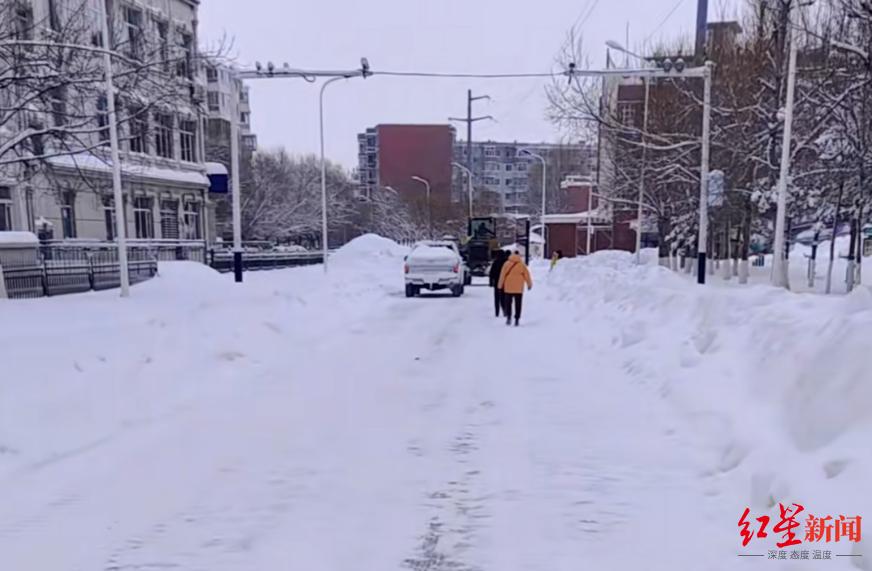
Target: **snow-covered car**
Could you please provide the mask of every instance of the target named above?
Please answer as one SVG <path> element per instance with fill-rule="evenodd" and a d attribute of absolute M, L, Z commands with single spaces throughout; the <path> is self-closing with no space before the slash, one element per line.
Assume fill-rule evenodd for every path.
<path fill-rule="evenodd" d="M 458 249 L 457 244 L 452 241 L 442 240 L 440 241 L 422 241 L 415 244 L 405 260 L 405 289 L 406 297 L 414 297 L 423 289 L 433 291 L 449 289 L 456 298 L 464 294 L 464 287 L 467 281 L 467 269 Z"/>

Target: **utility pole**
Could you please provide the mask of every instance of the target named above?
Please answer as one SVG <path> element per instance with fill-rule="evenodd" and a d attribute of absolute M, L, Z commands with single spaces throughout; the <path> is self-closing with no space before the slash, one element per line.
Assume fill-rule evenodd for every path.
<path fill-rule="evenodd" d="M 467 114 L 465 119 L 461 118 L 449 117 L 449 121 L 461 122 L 466 123 L 467 129 L 466 165 L 475 176 L 472 154 L 472 126 L 474 122 L 485 120 L 495 120 L 492 116 L 488 115 L 476 117 L 472 117 L 472 108 L 475 101 L 486 99 L 491 100 L 490 95 L 473 96 L 471 88 L 467 94 Z"/>
<path fill-rule="evenodd" d="M 706 59 L 706 44 L 707 28 L 708 6 L 708 0 L 698 0 L 697 7 L 697 17 L 695 35 L 695 41 L 694 58 L 697 65 L 703 65 Z"/>

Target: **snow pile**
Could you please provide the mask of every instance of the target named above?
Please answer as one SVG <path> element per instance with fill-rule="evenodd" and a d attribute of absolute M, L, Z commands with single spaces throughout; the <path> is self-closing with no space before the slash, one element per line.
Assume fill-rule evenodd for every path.
<path fill-rule="evenodd" d="M 384 261 L 388 260 L 399 261 L 407 254 L 409 249 L 396 243 L 392 240 L 373 234 L 366 234 L 355 238 L 330 255 L 329 262 L 354 263 L 362 260 L 373 261 Z"/>
<path fill-rule="evenodd" d="M 412 251 L 408 256 L 409 260 L 432 261 L 454 261 L 457 257 L 454 251 L 446 247 L 434 246 L 419 246 Z"/>
<path fill-rule="evenodd" d="M 20 231 L 2 231 L 0 234 L 0 244 L 27 245 L 37 245 L 39 242 L 36 235 L 30 232 Z"/>
<path fill-rule="evenodd" d="M 550 296 L 571 306 L 581 327 L 595 331 L 618 330 L 618 334 L 604 342 L 589 334 L 585 343 L 605 343 L 602 350 L 627 361 L 627 372 L 679 410 L 709 461 L 703 475 L 735 499 L 736 519 L 746 505 L 759 512 L 770 511 L 778 502 L 803 504 L 810 512 L 866 516 L 872 512 L 872 498 L 866 491 L 872 471 L 872 367 L 869 351 L 869 333 L 872 329 L 872 293 L 862 287 L 849 296 L 817 296 L 752 285 L 740 289 L 697 286 L 683 276 L 654 265 L 635 266 L 631 255 L 620 252 L 601 252 L 585 258 L 562 261 L 549 277 Z"/>

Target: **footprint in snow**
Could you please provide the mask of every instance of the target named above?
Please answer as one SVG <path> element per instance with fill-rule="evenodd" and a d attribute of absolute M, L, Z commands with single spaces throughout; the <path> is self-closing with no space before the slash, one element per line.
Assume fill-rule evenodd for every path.
<path fill-rule="evenodd" d="M 217 359 L 232 362 L 245 357 L 245 354 L 235 351 L 225 351 L 218 354 Z"/>
<path fill-rule="evenodd" d="M 277 334 L 280 334 L 284 331 L 278 325 L 272 322 L 263 322 L 263 325 L 268 329 L 272 331 Z"/>

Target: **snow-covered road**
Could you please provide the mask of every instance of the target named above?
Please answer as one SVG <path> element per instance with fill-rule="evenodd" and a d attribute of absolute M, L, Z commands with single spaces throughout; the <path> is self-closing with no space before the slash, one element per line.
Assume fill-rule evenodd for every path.
<path fill-rule="evenodd" d="M 717 345 L 715 329 L 662 335 L 675 326 L 645 318 L 653 308 L 621 296 L 640 268 L 550 275 L 538 265 L 520 329 L 493 318 L 490 288 L 473 286 L 462 299 L 439 296 L 404 299 L 401 280 L 381 273 L 398 265 L 390 256 L 365 264 L 337 255 L 336 266 L 325 279 L 318 267 L 251 275 L 245 286 L 235 286 L 199 267 L 167 267 L 162 278 L 136 288 L 128 307 L 113 313 L 119 302 L 106 294 L 90 295 L 66 307 L 60 299 L 8 307 L 21 330 L 1 351 L 15 350 L 17 377 L 3 375 L 0 419 L 0 568 L 18 571 L 225 570 L 422 570 L 735 569 L 739 544 L 736 522 L 749 497 L 747 472 L 735 469 L 750 454 L 727 414 L 689 405 L 671 392 L 681 379 L 708 374 L 700 357 Z M 68 312 L 69 323 L 50 331 L 27 311 Z M 696 339 L 693 356 L 685 348 L 689 337 Z M 567 287 L 569 277 L 588 281 Z M 676 302 L 684 284 L 676 279 Z"/>

